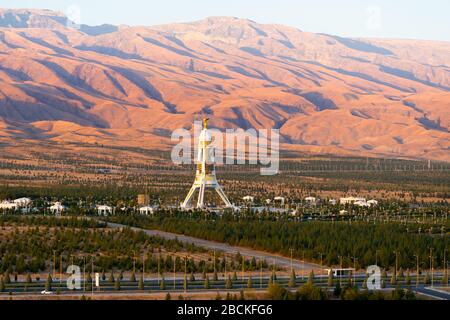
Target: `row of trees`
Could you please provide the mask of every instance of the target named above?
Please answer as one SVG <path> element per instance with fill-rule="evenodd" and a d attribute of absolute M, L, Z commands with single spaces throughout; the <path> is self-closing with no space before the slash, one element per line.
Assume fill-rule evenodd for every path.
<path fill-rule="evenodd" d="M 443 268 L 445 263 L 444 256 L 449 245 L 449 238 L 447 234 L 441 235 L 409 233 L 401 223 L 373 224 L 364 222 L 346 223 L 333 223 L 321 221 L 314 221 L 306 223 L 298 223 L 286 220 L 276 221 L 256 221 L 228 219 L 209 220 L 199 218 L 195 220 L 179 217 L 167 217 L 161 215 L 154 217 L 129 216 L 125 217 L 111 217 L 110 220 L 129 225 L 151 229 L 157 229 L 221 242 L 263 250 L 290 256 L 292 251 L 294 257 L 328 265 L 341 265 L 345 267 L 365 267 L 376 263 L 380 266 L 387 269 L 396 266 L 406 268 L 416 268 L 418 259 L 420 268 L 430 268 L 431 260 L 434 268 Z M 432 248 L 432 255 L 430 260 L 430 250 Z"/>
<path fill-rule="evenodd" d="M 187 270 L 188 273 L 207 273 L 233 271 L 253 271 L 262 269 L 266 271 L 269 267 L 267 262 L 250 258 L 246 259 L 239 254 L 232 256 L 226 256 L 221 252 L 214 253 L 189 243 L 183 243 L 177 240 L 168 240 L 158 237 L 149 236 L 142 232 L 137 232 L 128 228 L 120 229 L 105 229 L 105 223 L 73 217 L 71 218 L 0 216 L 0 228 L 3 240 L 0 244 L 0 273 L 5 272 L 9 274 L 20 274 L 42 272 L 47 270 L 64 271 L 67 266 L 73 264 L 86 267 L 90 270 L 92 263 L 97 271 L 112 270 L 158 272 L 162 273 Z"/>
<path fill-rule="evenodd" d="M 104 228 L 104 224 L 93 221 L 87 221 L 83 219 L 25 218 L 14 218 L 6 221 L 4 217 L 1 218 L 2 240 L 0 244 L 0 272 L 16 273 L 20 274 L 41 272 L 47 270 L 58 270 L 63 269 L 72 264 L 81 266 L 94 263 L 96 270 L 131 270 L 135 267 L 140 269 L 145 263 L 145 269 L 150 271 L 157 270 L 159 265 L 162 270 L 172 270 L 173 263 L 177 263 L 179 269 L 183 263 L 178 259 L 172 262 L 172 255 L 185 253 L 185 255 L 205 252 L 205 250 L 194 245 L 183 243 L 177 240 L 168 240 L 158 237 L 149 236 L 142 232 L 136 232 L 129 229 L 113 230 Z M 199 269 L 199 263 L 191 259 L 187 262 L 190 269 L 195 270 Z M 145 261 L 141 262 L 144 255 Z"/>

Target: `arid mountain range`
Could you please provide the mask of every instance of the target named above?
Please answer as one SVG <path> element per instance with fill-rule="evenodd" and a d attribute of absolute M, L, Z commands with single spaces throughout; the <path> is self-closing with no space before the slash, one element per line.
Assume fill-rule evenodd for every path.
<path fill-rule="evenodd" d="M 201 21 L 148 27 L 74 25 L 62 14 L 46 10 L 0 10 L 0 149 L 11 152 L 41 145 L 49 141 L 64 145 L 68 143 L 99 144 L 106 146 L 129 146 L 156 150 L 169 149 L 171 131 L 178 128 L 191 128 L 195 115 L 206 114 L 212 119 L 211 124 L 219 128 L 280 128 L 284 149 L 317 154 L 434 159 L 450 161 L 450 42 L 415 40 L 354 39 L 325 34 L 316 34 L 281 25 L 266 25 L 248 20 L 226 17 L 212 17 Z"/>

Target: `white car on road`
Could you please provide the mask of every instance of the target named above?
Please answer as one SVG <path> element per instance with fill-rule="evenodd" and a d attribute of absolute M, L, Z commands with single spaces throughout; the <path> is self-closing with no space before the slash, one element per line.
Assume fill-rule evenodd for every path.
<path fill-rule="evenodd" d="M 40 293 L 43 295 L 52 295 L 53 293 L 53 292 L 45 290 Z"/>

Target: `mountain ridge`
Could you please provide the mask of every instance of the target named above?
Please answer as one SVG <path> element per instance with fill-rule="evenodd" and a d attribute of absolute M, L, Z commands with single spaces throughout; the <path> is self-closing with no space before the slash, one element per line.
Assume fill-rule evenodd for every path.
<path fill-rule="evenodd" d="M 334 154 L 435 159 L 449 161 L 450 130 L 450 43 L 414 40 L 357 39 L 307 32 L 287 26 L 258 23 L 250 20 L 230 17 L 213 17 L 189 23 L 179 23 L 154 26 L 111 26 L 68 28 L 64 17 L 55 13 L 62 23 L 55 26 L 51 17 L 48 23 L 44 23 L 52 11 L 28 12 L 40 28 L 26 28 L 10 27 L 4 22 L 5 10 L 0 10 L 0 123 L 14 123 L 15 129 L 4 129 L 0 141 L 35 143 L 37 137 L 43 140 L 65 142 L 89 141 L 107 146 L 138 144 L 148 148 L 165 149 L 171 145 L 168 133 L 178 128 L 191 128 L 195 115 L 203 113 L 213 118 L 212 125 L 221 128 L 240 126 L 245 129 L 277 128 L 281 130 L 283 149 L 307 152 L 322 152 Z"/>

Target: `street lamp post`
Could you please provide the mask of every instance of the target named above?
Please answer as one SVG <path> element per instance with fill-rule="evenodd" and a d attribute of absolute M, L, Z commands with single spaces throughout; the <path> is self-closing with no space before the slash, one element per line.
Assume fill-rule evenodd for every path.
<path fill-rule="evenodd" d="M 216 251 L 214 251 L 213 267 L 214 274 L 216 274 Z"/>
<path fill-rule="evenodd" d="M 175 292 L 176 288 L 176 258 L 174 258 L 174 266 L 173 281 L 173 289 Z"/>
<path fill-rule="evenodd" d="M 158 256 L 158 284 L 160 287 L 160 253 Z"/>
<path fill-rule="evenodd" d="M 83 285 L 84 283 L 83 287 L 83 291 L 86 292 L 86 259 L 84 255 L 83 257 Z"/>
<path fill-rule="evenodd" d="M 430 263 L 431 279 L 431 287 L 434 287 L 434 276 L 433 259 L 433 250 L 434 249 L 430 248 Z"/>
<path fill-rule="evenodd" d="M 143 253 L 142 262 L 142 278 L 144 286 L 145 286 L 145 264 L 146 252 Z"/>
<path fill-rule="evenodd" d="M 60 286 L 61 288 L 62 280 L 62 267 L 63 269 L 62 262 L 62 253 L 60 256 L 60 280 L 59 278 L 60 282 Z"/>
<path fill-rule="evenodd" d="M 416 259 L 416 287 L 420 286 L 419 285 L 419 254 L 417 254 L 415 255 Z"/>
<path fill-rule="evenodd" d="M 290 264 L 291 269 L 291 273 L 292 275 L 293 267 L 293 250 L 291 247 L 290 251 L 291 255 Z"/>
<path fill-rule="evenodd" d="M 444 279 L 446 279 L 447 280 L 446 282 L 446 286 L 448 285 L 448 274 L 447 267 L 446 252 L 448 250 L 444 249 Z"/>
<path fill-rule="evenodd" d="M 261 290 L 263 286 L 263 263 L 261 259 L 260 261 L 260 286 Z"/>
<path fill-rule="evenodd" d="M 185 257 L 185 265 L 184 280 L 184 292 L 186 295 L 187 291 L 187 257 Z"/>
<path fill-rule="evenodd" d="M 302 263 L 302 280 L 304 279 L 305 265 L 305 252 L 303 249 L 302 256 L 303 256 Z"/>
<path fill-rule="evenodd" d="M 395 255 L 396 255 L 395 262 L 395 277 L 397 277 L 398 271 L 398 251 L 394 251 Z"/>
<path fill-rule="evenodd" d="M 57 278 L 56 277 L 56 252 L 57 251 L 53 250 L 53 279 Z"/>
<path fill-rule="evenodd" d="M 91 260 L 91 269 L 93 278 L 92 276 L 91 281 L 92 279 L 91 283 L 92 297 L 94 296 L 94 276 L 95 278 L 94 271 L 94 258 L 92 255 Z"/>
<path fill-rule="evenodd" d="M 352 285 L 356 285 L 356 261 L 359 259 L 355 257 L 353 257 L 354 272 L 353 277 L 354 275 L 354 284 Z"/>
<path fill-rule="evenodd" d="M 134 250 L 132 250 L 133 254 L 133 272 L 135 275 L 136 271 L 136 251 Z"/>
<path fill-rule="evenodd" d="M 245 270 L 245 260 L 243 255 L 242 257 L 242 280 L 243 284 L 245 283 L 244 278 L 245 274 L 244 276 Z"/>

